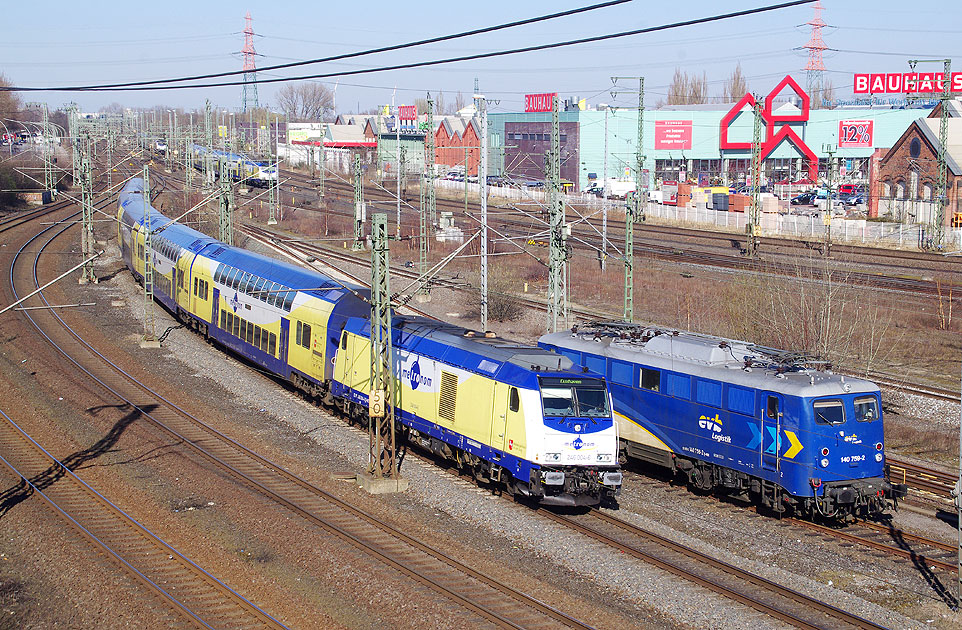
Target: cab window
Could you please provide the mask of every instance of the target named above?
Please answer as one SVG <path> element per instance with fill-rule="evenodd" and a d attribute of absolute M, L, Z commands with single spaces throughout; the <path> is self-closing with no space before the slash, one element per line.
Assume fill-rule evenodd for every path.
<path fill-rule="evenodd" d="M 341 342 L 341 349 L 343 350 L 347 350 L 348 342 L 348 336 L 346 332 L 347 331 L 343 332 L 342 331 Z"/>
<path fill-rule="evenodd" d="M 520 398 L 519 393 L 517 388 L 511 387 L 509 395 L 509 410 L 512 412 L 518 412 L 520 408 Z"/>
<path fill-rule="evenodd" d="M 767 417 L 773 420 L 777 420 L 779 415 L 779 399 L 774 396 L 769 396 L 767 399 Z"/>
<path fill-rule="evenodd" d="M 814 402 L 814 410 L 816 423 L 823 425 L 836 425 L 843 424 L 845 420 L 844 406 L 841 400 L 822 400 Z"/>
<path fill-rule="evenodd" d="M 877 400 L 875 397 L 863 397 L 861 398 L 856 398 L 854 403 L 855 413 L 855 417 L 858 422 L 871 422 L 880 418 Z"/>
<path fill-rule="evenodd" d="M 594 417 L 606 417 L 609 415 L 607 390 L 595 387 L 577 387 L 575 389 L 579 412 L 579 416 Z"/>
<path fill-rule="evenodd" d="M 574 416 L 574 401 L 572 389 L 569 387 L 542 387 L 542 396 L 545 416 Z"/>

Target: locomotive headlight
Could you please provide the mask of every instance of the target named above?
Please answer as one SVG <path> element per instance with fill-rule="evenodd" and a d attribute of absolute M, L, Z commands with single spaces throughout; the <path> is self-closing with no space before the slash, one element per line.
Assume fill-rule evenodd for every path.
<path fill-rule="evenodd" d="M 882 462 L 883 458 L 883 454 L 880 452 L 879 452 L 875 454 L 875 460 L 880 463 Z"/>
<path fill-rule="evenodd" d="M 545 456 L 546 461 L 560 461 L 561 457 L 561 453 L 546 453 Z"/>
<path fill-rule="evenodd" d="M 824 458 L 820 460 L 820 465 L 824 468 L 828 467 L 830 462 L 828 458 Z"/>

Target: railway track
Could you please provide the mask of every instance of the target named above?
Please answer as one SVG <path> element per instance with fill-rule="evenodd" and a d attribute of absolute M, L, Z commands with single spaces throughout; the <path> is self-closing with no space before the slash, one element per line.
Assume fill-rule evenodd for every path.
<path fill-rule="evenodd" d="M 238 481 L 254 489 L 300 517 L 407 576 L 486 623 L 505 628 L 566 628 L 587 629 L 588 625 L 462 563 L 322 490 L 243 446 L 179 407 L 115 364 L 85 341 L 52 309 L 24 312 L 37 329 L 66 359 L 103 388 L 106 397 L 129 407 L 139 420 L 148 422 L 176 438 L 178 443 L 193 450 Z M 41 253 L 37 254 L 31 266 L 25 262 L 26 245 L 18 253 L 11 271 L 11 282 L 18 293 L 40 285 L 37 270 Z M 70 226 L 62 228 L 47 240 L 48 244 L 67 231 Z M 33 299 L 41 306 L 44 299 L 41 294 Z"/>
<path fill-rule="evenodd" d="M 889 477 L 893 482 L 906 484 L 911 488 L 929 493 L 941 499 L 951 499 L 950 493 L 959 479 L 955 474 L 914 463 L 888 458 Z"/>
<path fill-rule="evenodd" d="M 582 534 L 695 583 L 798 628 L 818 629 L 825 628 L 850 628 L 877 629 L 882 627 L 868 620 L 830 605 L 826 603 L 680 544 L 637 527 L 602 511 L 595 510 L 583 515 L 563 515 L 544 510 L 538 510 L 546 517 Z"/>
<path fill-rule="evenodd" d="M 32 495 L 38 496 L 61 518 L 69 523 L 82 537 L 131 574 L 148 590 L 165 603 L 180 617 L 180 621 L 198 628 L 262 628 L 281 629 L 286 627 L 239 595 L 228 586 L 191 561 L 120 509 L 74 474 L 70 468 L 82 462 L 65 463 L 57 460 L 21 429 L 7 414 L 0 410 L 0 443 L 2 447 L 1 464 L 21 480 L 20 490 L 14 500 L 23 500 Z"/>

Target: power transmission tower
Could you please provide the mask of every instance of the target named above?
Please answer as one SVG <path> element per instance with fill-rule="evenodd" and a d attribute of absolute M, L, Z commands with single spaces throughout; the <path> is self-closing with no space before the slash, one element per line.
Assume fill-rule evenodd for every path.
<path fill-rule="evenodd" d="M 487 104 L 484 95 L 474 94 L 478 114 L 480 119 L 480 137 L 481 143 L 478 171 L 478 180 L 480 195 L 481 223 L 480 245 L 481 255 L 481 330 L 486 332 L 488 328 L 488 224 L 487 201 L 487 148 L 488 144 L 487 133 L 487 117 L 486 112 Z"/>
<path fill-rule="evenodd" d="M 437 225 L 436 206 L 435 183 L 435 148 L 434 125 L 433 110 L 434 102 L 429 92 L 427 94 L 427 126 L 425 140 L 425 152 L 426 176 L 425 183 L 426 193 L 424 197 L 428 222 L 432 227 Z"/>
<path fill-rule="evenodd" d="M 366 210 L 363 198 L 363 185 L 361 163 L 361 159 L 359 154 L 355 154 L 354 161 L 354 207 L 355 211 L 354 226 L 354 242 L 352 246 L 352 251 L 360 251 L 364 249 L 363 234 L 363 225 L 365 220 Z"/>
<path fill-rule="evenodd" d="M 326 129 L 322 129 L 319 151 L 318 163 L 318 175 L 319 181 L 318 185 L 319 191 L 319 197 L 322 201 L 325 196 L 326 168 L 326 156 L 324 139 L 326 135 Z"/>
<path fill-rule="evenodd" d="M 611 77 L 613 83 L 617 83 L 618 79 L 637 79 L 639 83 L 638 92 L 636 153 L 635 176 L 635 191 L 626 198 L 625 243 L 624 256 L 625 266 L 623 319 L 627 322 L 633 322 L 634 304 L 634 267 L 633 263 L 634 255 L 634 223 L 645 220 L 645 208 L 647 204 L 647 178 L 644 172 L 645 155 L 644 150 L 644 77 Z M 611 92 L 613 97 L 621 91 L 612 88 Z"/>
<path fill-rule="evenodd" d="M 144 333 L 140 343 L 141 348 L 159 347 L 159 342 L 156 335 L 154 305 L 153 276 L 151 233 L 151 229 L 149 182 L 149 166 L 143 165 L 143 200 L 144 210 L 143 241 L 144 287 Z"/>
<path fill-rule="evenodd" d="M 807 91 L 814 109 L 821 108 L 824 94 L 824 75 L 826 71 L 823 59 L 823 51 L 828 50 L 823 40 L 821 31 L 826 25 L 821 16 L 822 8 L 821 1 L 817 0 L 814 7 L 815 15 L 807 24 L 811 26 L 811 36 L 809 41 L 803 48 L 809 51 L 808 61 L 805 68 L 807 75 Z"/>
<path fill-rule="evenodd" d="M 831 233 L 831 229 L 833 209 L 833 197 L 837 191 L 835 178 L 836 172 L 836 166 L 834 156 L 837 149 L 830 144 L 823 144 L 823 152 L 828 155 L 829 181 L 829 188 L 827 196 L 827 206 L 823 216 L 823 220 L 825 227 L 825 242 L 823 255 L 827 258 L 830 257 L 830 250 L 832 242 Z"/>
<path fill-rule="evenodd" d="M 93 257 L 95 253 L 93 227 L 93 201 L 91 163 L 90 161 L 91 143 L 89 135 L 85 133 L 81 141 L 74 143 L 80 147 L 80 176 L 82 219 L 81 240 L 81 259 L 87 261 L 82 268 L 79 284 L 85 284 L 92 283 L 96 284 L 98 280 L 94 272 Z"/>
<path fill-rule="evenodd" d="M 277 225 L 277 219 L 278 193 L 278 187 L 280 175 L 279 162 L 276 158 L 275 147 L 275 142 L 269 142 L 270 148 L 270 163 L 274 168 L 276 173 L 276 177 L 268 180 L 269 202 L 269 213 L 267 225 Z M 275 120 L 273 133 L 277 134 L 278 128 L 278 119 L 275 115 Z"/>
<path fill-rule="evenodd" d="M 751 201 L 746 229 L 747 238 L 746 249 L 748 256 L 755 257 L 758 253 L 760 230 L 760 196 L 761 174 L 761 149 L 762 107 L 760 98 L 755 94 L 753 110 L 754 116 L 751 167 Z"/>
<path fill-rule="evenodd" d="M 396 453 L 394 412 L 395 394 L 389 277 L 389 240 L 386 213 L 375 213 L 372 220 L 371 297 L 371 397 L 369 409 L 370 419 L 369 427 L 370 449 L 369 472 L 376 478 L 398 479 L 398 465 Z"/>
<path fill-rule="evenodd" d="M 209 100 L 205 101 L 205 118 L 206 150 L 204 158 L 204 172 L 205 178 L 204 187 L 209 187 L 213 185 L 214 178 L 213 167 L 213 131 L 211 113 L 211 105 Z"/>
<path fill-rule="evenodd" d="M 913 72 L 918 63 L 942 62 L 944 66 L 942 84 L 942 93 L 939 97 L 940 107 L 939 145 L 937 149 L 937 176 L 935 196 L 936 206 L 936 215 L 934 219 L 932 247 L 941 250 L 944 238 L 946 210 L 948 202 L 946 150 L 948 139 L 948 120 L 950 116 L 948 109 L 948 103 L 953 97 L 951 86 L 951 59 L 942 60 L 910 60 L 909 64 Z"/>
<path fill-rule="evenodd" d="M 228 163 L 226 159 L 222 159 L 220 165 L 220 183 L 219 216 L 220 240 L 230 245 L 233 245 L 233 225 L 234 195 L 231 174 L 228 170 Z"/>
<path fill-rule="evenodd" d="M 547 329 L 549 333 L 558 331 L 561 321 L 567 327 L 567 314 L 568 308 L 566 287 L 567 255 L 567 226 L 565 222 L 565 209 L 560 190 L 560 120 L 558 108 L 558 96 L 552 96 L 551 145 L 548 156 L 548 187 L 549 199 L 548 203 L 549 225 L 549 274 L 547 304 L 548 310 Z"/>

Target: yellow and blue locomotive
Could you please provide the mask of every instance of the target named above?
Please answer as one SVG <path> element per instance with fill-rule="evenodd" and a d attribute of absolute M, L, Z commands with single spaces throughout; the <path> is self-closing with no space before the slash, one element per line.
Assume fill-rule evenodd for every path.
<path fill-rule="evenodd" d="M 395 317 L 393 328 L 397 416 L 412 441 L 467 468 L 478 477 L 503 484 L 513 492 L 547 504 L 592 505 L 613 497 L 620 489 L 617 428 L 612 418 L 610 395 L 604 378 L 587 372 L 569 360 L 536 347 L 519 345 L 424 318 Z M 173 221 L 144 204 L 143 180 L 131 179 L 120 194 L 118 234 L 123 260 L 137 279 L 145 278 L 145 260 L 151 266 L 154 297 L 193 329 L 302 390 L 365 420 L 370 386 L 370 291 L 299 267 L 226 244 Z M 150 251 L 145 252 L 145 230 L 150 230 Z"/>

